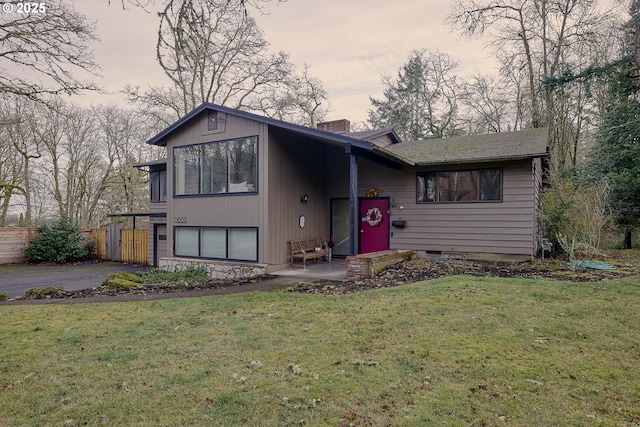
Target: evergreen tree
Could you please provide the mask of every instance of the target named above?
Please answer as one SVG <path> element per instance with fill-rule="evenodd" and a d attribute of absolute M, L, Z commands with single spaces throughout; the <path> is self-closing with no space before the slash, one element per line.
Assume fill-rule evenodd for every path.
<path fill-rule="evenodd" d="M 605 179 L 608 183 L 611 189 L 609 208 L 617 223 L 625 229 L 623 248 L 631 248 L 631 229 L 640 223 L 640 89 L 637 77 L 637 69 L 633 61 L 629 60 L 610 78 L 610 101 L 602 124 L 597 135 L 596 144 L 590 153 L 586 169 L 589 179 L 596 180 Z"/>
<path fill-rule="evenodd" d="M 629 10 L 630 20 L 624 25 L 627 32 L 626 55 L 616 65 L 610 75 L 609 96 L 608 106 L 597 136 L 595 147 L 591 151 L 586 169 L 589 179 L 603 179 L 607 181 L 611 189 L 609 208 L 617 223 L 625 229 L 623 248 L 628 249 L 632 248 L 631 235 L 632 229 L 640 223 L 640 59 L 640 0 L 632 0 Z"/>
<path fill-rule="evenodd" d="M 551 88 L 560 88 L 578 81 L 586 84 L 587 88 L 595 81 L 606 80 L 608 85 L 608 94 L 605 113 L 596 136 L 596 145 L 589 151 L 587 161 L 581 170 L 580 179 L 586 184 L 605 181 L 609 187 L 608 210 L 617 224 L 625 229 L 623 248 L 628 249 L 632 248 L 631 235 L 632 229 L 640 223 L 640 29 L 640 0 L 633 0 L 629 8 L 630 18 L 624 25 L 626 36 L 624 43 L 625 47 L 618 60 L 602 65 L 593 65 L 578 73 L 566 72 L 558 78 L 545 78 L 545 84 Z"/>
<path fill-rule="evenodd" d="M 412 51 L 407 62 L 400 69 L 395 80 L 385 76 L 382 81 L 385 88 L 383 92 L 384 99 L 369 98 L 374 110 L 368 111 L 368 122 L 374 128 L 378 129 L 386 127 L 394 129 L 403 140 L 418 140 L 450 136 L 454 133 L 457 108 L 455 70 L 458 64 L 443 52 L 423 50 Z"/>

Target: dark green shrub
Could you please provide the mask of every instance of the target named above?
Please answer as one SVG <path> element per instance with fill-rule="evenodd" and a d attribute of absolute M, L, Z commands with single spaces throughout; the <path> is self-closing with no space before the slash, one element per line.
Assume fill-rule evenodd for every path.
<path fill-rule="evenodd" d="M 29 242 L 29 246 L 25 249 L 25 253 L 31 262 L 51 262 L 62 263 L 89 259 L 93 254 L 95 250 L 95 246 L 93 242 L 86 242 L 78 225 L 74 224 L 70 221 L 64 219 L 50 225 L 46 224 L 38 228 L 38 234 Z"/>
<path fill-rule="evenodd" d="M 8 294 L 4 292 L 0 292 L 0 301 L 7 301 L 5 300 L 9 299 L 9 294 Z"/>

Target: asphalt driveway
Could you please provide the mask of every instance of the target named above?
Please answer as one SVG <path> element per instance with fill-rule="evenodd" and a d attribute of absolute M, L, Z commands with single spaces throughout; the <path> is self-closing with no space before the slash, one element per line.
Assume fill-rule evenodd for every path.
<path fill-rule="evenodd" d="M 99 262 L 95 263 L 85 263 L 58 265 L 28 265 L 22 264 L 0 265 L 0 291 L 8 294 L 12 298 L 25 295 L 28 289 L 61 286 L 66 290 L 75 290 L 95 287 L 100 285 L 108 274 L 122 271 L 134 273 L 147 270 L 148 266 L 111 262 Z"/>

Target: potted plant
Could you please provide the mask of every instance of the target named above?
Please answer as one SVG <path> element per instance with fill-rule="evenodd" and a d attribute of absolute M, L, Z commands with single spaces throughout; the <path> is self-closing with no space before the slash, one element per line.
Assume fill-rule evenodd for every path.
<path fill-rule="evenodd" d="M 326 260 L 330 262 L 331 262 L 332 258 L 332 250 L 335 245 L 333 235 L 329 240 L 325 240 L 323 236 L 323 248 L 326 252 L 327 253 Z"/>

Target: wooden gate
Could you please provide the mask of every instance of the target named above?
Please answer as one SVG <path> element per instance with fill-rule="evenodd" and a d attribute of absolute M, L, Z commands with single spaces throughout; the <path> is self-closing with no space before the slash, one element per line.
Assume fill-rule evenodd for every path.
<path fill-rule="evenodd" d="M 149 264 L 149 234 L 148 230 L 139 230 L 121 229 L 121 261 L 146 265 Z"/>
<path fill-rule="evenodd" d="M 91 239 L 95 245 L 95 255 L 100 259 L 107 259 L 107 229 L 92 229 L 90 233 L 91 235 Z"/>

